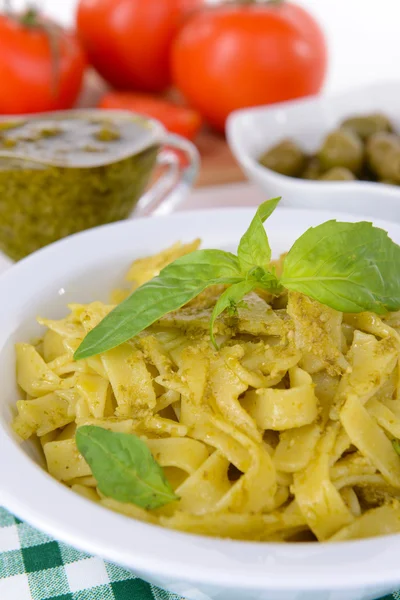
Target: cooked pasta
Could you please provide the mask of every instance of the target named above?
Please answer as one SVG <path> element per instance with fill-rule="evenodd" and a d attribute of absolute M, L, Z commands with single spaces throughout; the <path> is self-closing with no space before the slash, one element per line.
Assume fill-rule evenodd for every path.
<path fill-rule="evenodd" d="M 39 438 L 50 474 L 85 498 L 133 518 L 191 533 L 257 541 L 336 541 L 400 532 L 400 459 L 392 443 L 400 437 L 400 312 L 381 317 L 368 313 L 345 315 L 293 291 L 273 299 L 264 292 L 250 292 L 234 314 L 224 312 L 214 324 L 219 351 L 211 344 L 208 329 L 211 312 L 224 286 L 213 286 L 175 313 L 170 313 L 130 341 L 93 358 L 74 361 L 73 354 L 84 337 L 114 307 L 97 302 L 86 305 L 71 305 L 68 316 L 60 320 L 38 319 L 45 330 L 39 342 L 17 344 L 17 380 L 21 394 L 13 427 L 22 439 Z M 120 502 L 101 493 L 90 468 L 76 446 L 75 432 L 81 425 L 95 425 L 116 432 L 138 435 L 147 445 L 176 494 L 178 500 L 149 511 L 132 504 Z M 128 293 L 157 274 L 167 263 L 199 246 L 197 241 L 187 245 L 177 244 L 156 256 L 135 260 L 127 276 L 127 288 L 112 292 L 112 302 L 120 302 Z"/>

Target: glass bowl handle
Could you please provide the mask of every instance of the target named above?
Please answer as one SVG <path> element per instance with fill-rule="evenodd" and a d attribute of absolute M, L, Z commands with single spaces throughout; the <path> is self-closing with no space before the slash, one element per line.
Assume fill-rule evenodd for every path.
<path fill-rule="evenodd" d="M 164 145 L 157 156 L 157 163 L 164 171 L 157 180 L 139 200 L 132 214 L 133 217 L 142 217 L 152 215 L 165 215 L 170 213 L 178 207 L 190 191 L 198 175 L 200 164 L 200 156 L 195 146 L 188 140 L 178 135 L 170 134 L 166 137 Z"/>

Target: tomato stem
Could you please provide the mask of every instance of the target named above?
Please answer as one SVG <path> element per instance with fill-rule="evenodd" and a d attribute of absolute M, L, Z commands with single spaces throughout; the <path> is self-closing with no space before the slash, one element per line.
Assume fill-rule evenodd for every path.
<path fill-rule="evenodd" d="M 25 12 L 21 15 L 19 19 L 20 23 L 28 27 L 33 27 L 40 26 L 38 19 L 38 15 L 36 9 L 33 7 L 28 7 Z"/>

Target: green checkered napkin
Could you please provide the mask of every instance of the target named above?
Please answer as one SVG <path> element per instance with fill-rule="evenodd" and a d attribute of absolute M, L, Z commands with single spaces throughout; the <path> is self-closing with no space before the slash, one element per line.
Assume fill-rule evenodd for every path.
<path fill-rule="evenodd" d="M 0 600 L 182 600 L 177 596 L 159 589 L 135 577 L 129 572 L 117 566 L 73 549 L 61 542 L 56 541 L 13 516 L 0 506 Z M 380 600 L 400 600 L 400 591 L 390 595 Z"/>
<path fill-rule="evenodd" d="M 0 600 L 181 600 L 178 596 L 163 591 L 135 577 L 129 572 L 115 565 L 106 562 L 99 558 L 89 556 L 49 537 L 16 518 L 0 506 Z"/>

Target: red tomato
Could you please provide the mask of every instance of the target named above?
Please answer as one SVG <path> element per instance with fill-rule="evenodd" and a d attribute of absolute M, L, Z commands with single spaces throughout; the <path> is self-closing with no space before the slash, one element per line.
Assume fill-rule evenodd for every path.
<path fill-rule="evenodd" d="M 30 11 L 28 20 L 24 23 L 24 16 L 12 16 L 0 15 L 0 114 L 19 114 L 58 110 L 71 108 L 74 104 L 81 88 L 86 61 L 83 49 L 74 34 L 68 32 L 45 21 Z M 53 27 L 53 35 L 49 32 Z"/>
<path fill-rule="evenodd" d="M 216 129 L 223 130 L 227 116 L 233 110 L 245 107 L 272 103 L 317 93 L 322 85 L 327 67 L 327 52 L 323 34 L 316 22 L 305 10 L 287 1 L 277 4 L 234 6 L 223 6 L 195 13 L 182 27 L 174 42 L 172 52 L 172 70 L 174 82 L 192 106 L 198 110 Z"/>
<path fill-rule="evenodd" d="M 92 64 L 103 77 L 116 88 L 128 90 L 133 89 L 150 92 L 163 91 L 170 83 L 169 51 L 172 41 L 185 15 L 191 12 L 203 0 L 80 0 L 78 5 L 77 20 L 77 29 Z"/>
<path fill-rule="evenodd" d="M 121 109 L 128 110 L 139 113 L 158 120 L 163 124 L 168 131 L 181 135 L 189 139 L 193 139 L 197 134 L 201 126 L 202 122 L 201 116 L 194 110 L 176 105 L 164 100 L 145 94 L 126 92 L 109 92 L 104 95 L 100 101 L 99 108 L 110 109 Z"/>

